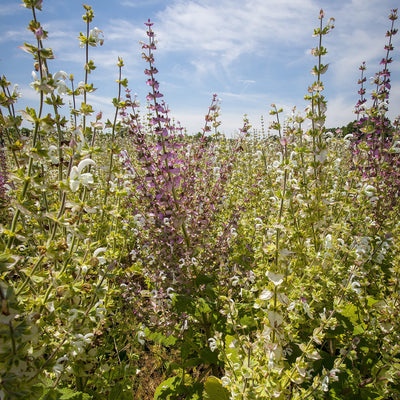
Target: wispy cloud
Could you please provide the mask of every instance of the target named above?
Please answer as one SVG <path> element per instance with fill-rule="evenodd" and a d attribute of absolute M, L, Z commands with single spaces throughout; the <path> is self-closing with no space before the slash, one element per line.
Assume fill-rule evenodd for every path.
<path fill-rule="evenodd" d="M 243 54 L 258 53 L 265 53 L 272 44 L 284 44 L 293 43 L 304 37 L 309 19 L 315 12 L 315 7 L 311 0 L 300 0 L 295 3 L 290 0 L 250 0 L 245 2 L 236 0 L 221 0 L 217 2 L 206 0 L 200 3 L 193 1 L 175 1 L 164 10 L 160 11 L 157 16 L 159 21 L 157 28 L 162 46 L 167 51 L 192 52 L 190 53 L 204 52 L 219 59 L 223 64 L 228 65 Z M 299 9 L 301 9 L 301 18 L 299 18 Z"/>
<path fill-rule="evenodd" d="M 122 0 L 124 1 L 119 1 L 119 4 L 122 6 L 134 8 L 140 8 L 146 6 L 153 6 L 155 5 L 164 3 L 164 0 L 146 0 L 142 1 L 134 0 Z"/>
<path fill-rule="evenodd" d="M 0 37 L 0 43 L 5 42 L 11 42 L 9 41 L 21 43 L 29 40 L 30 36 L 28 32 L 14 29 L 10 30 L 8 30 L 4 32 L 3 33 Z"/>
<path fill-rule="evenodd" d="M 19 13 L 23 10 L 23 6 L 15 2 L 13 3 L 6 3 L 5 1 L 6 4 L 3 3 L 0 8 L 0 16 L 9 16 L 14 15 Z"/>

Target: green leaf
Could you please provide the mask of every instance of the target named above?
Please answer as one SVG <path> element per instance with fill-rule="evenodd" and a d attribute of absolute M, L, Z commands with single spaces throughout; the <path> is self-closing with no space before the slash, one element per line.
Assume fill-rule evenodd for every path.
<path fill-rule="evenodd" d="M 196 310 L 198 315 L 204 314 L 208 314 L 212 311 L 209 305 L 206 300 L 201 297 L 198 297 L 196 303 Z"/>
<path fill-rule="evenodd" d="M 159 332 L 151 332 L 150 329 L 146 328 L 145 331 L 146 337 L 150 340 L 154 341 L 155 343 L 160 344 L 167 347 L 172 346 L 176 343 L 177 339 L 174 335 L 166 336 Z"/>
<path fill-rule="evenodd" d="M 114 386 L 110 392 L 110 393 L 108 397 L 110 399 L 120 399 L 122 394 L 122 387 L 121 385 L 118 385 Z"/>
<path fill-rule="evenodd" d="M 229 400 L 230 397 L 227 389 L 223 387 L 221 380 L 213 376 L 209 376 L 206 381 L 204 385 L 204 391 L 203 393 L 204 399 L 211 400 Z"/>
<path fill-rule="evenodd" d="M 57 389 L 49 388 L 47 389 L 46 389 L 42 396 L 41 398 L 40 396 L 40 400 L 56 400 L 59 398 Z"/>
<path fill-rule="evenodd" d="M 207 348 L 203 348 L 200 352 L 200 356 L 203 363 L 213 365 L 217 365 L 218 363 L 218 354 L 216 351 L 212 352 L 211 349 Z"/>
<path fill-rule="evenodd" d="M 0 256 L 0 273 L 4 272 L 11 268 L 17 261 L 17 258 L 9 254 L 5 253 L 1 253 Z"/>
<path fill-rule="evenodd" d="M 226 335 L 225 340 L 225 351 L 228 359 L 234 364 L 234 363 L 238 363 L 240 361 L 238 349 L 234 346 L 236 341 L 235 337 L 230 335 Z"/>
<path fill-rule="evenodd" d="M 173 298 L 173 304 L 179 314 L 184 312 L 190 315 L 193 315 L 196 309 L 195 303 L 192 297 L 186 295 L 182 295 L 176 294 Z"/>
<path fill-rule="evenodd" d="M 199 274 L 196 278 L 195 280 L 196 284 L 200 285 L 205 284 L 213 283 L 215 282 L 215 278 L 214 277 L 203 274 Z"/>
<path fill-rule="evenodd" d="M 43 48 L 39 50 L 39 52 L 42 58 L 50 59 L 54 59 L 54 55 L 52 49 L 50 48 Z"/>
<path fill-rule="evenodd" d="M 169 378 L 161 383 L 157 388 L 154 395 L 154 400 L 163 399 L 170 399 L 170 396 L 174 394 L 181 383 L 181 378 L 177 376 L 176 376 Z"/>
<path fill-rule="evenodd" d="M 91 400 L 93 397 L 85 393 L 80 392 L 76 392 L 71 389 L 67 388 L 64 388 L 59 391 L 61 395 L 58 400 Z"/>
<path fill-rule="evenodd" d="M 45 391 L 42 396 L 39 400 L 92 400 L 92 396 L 86 393 L 78 392 L 68 388 L 56 389 L 50 388 L 46 388 Z"/>

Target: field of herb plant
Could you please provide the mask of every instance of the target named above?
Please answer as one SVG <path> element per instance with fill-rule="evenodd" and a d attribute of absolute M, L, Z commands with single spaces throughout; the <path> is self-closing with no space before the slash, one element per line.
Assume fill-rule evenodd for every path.
<path fill-rule="evenodd" d="M 90 74 L 96 70 L 88 49 L 102 44 L 101 31 L 92 27 L 93 9 L 85 4 L 80 45 L 85 48 L 84 81 L 77 84 L 71 75 L 51 69 L 52 50 L 44 45 L 47 34 L 36 17 L 43 0 L 23 0 L 31 15 L 32 44 L 24 44 L 23 49 L 33 56 L 35 72 L 32 85 L 38 93 L 39 103 L 18 113 L 18 94 L 4 75 L 1 79 L 0 235 L 0 399 L 212 399 L 400 399 L 400 226 L 399 222 L 400 154 L 399 121 L 386 118 L 390 88 L 390 63 L 397 10 L 391 10 L 380 72 L 375 74 L 372 94 L 366 92 L 365 64 L 360 65 L 360 86 L 354 132 L 345 136 L 339 131 L 329 132 L 324 125 L 327 102 L 323 95 L 322 75 L 325 71 L 323 37 L 333 29 L 333 18 L 326 22 L 322 9 L 314 33 L 316 45 L 311 52 L 316 61 L 306 96 L 309 108 L 282 121 L 281 110 L 272 104 L 271 113 L 274 117 L 269 134 L 253 132 L 246 117 L 238 137 L 227 138 L 219 133 L 219 102 L 216 94 L 211 100 L 201 133 L 192 137 L 173 123 L 157 81 L 153 23 L 147 22 L 147 40 L 142 44 L 144 77 L 148 87 L 147 114 L 141 115 L 138 100 L 133 98 L 119 58 L 114 120 L 106 121 L 90 104 Z M 67 101 L 74 105 L 68 116 L 64 115 Z"/>

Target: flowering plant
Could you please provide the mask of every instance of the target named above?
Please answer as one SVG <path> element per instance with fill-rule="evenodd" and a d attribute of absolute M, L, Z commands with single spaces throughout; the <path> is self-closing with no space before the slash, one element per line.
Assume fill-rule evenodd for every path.
<path fill-rule="evenodd" d="M 33 56 L 32 88 L 38 93 L 38 106 L 15 112 L 20 92 L 3 76 L 0 82 L 0 399 L 214 399 L 392 399 L 400 397 L 399 322 L 398 318 L 400 262 L 399 220 L 399 122 L 387 120 L 392 45 L 398 10 L 392 10 L 383 68 L 374 78 L 373 105 L 366 109 L 363 63 L 356 134 L 340 138 L 324 127 L 327 107 L 322 76 L 329 68 L 322 60 L 327 51 L 321 42 L 333 28 L 333 18 L 326 23 L 321 9 L 315 35 L 319 44 L 310 52 L 318 60 L 311 72 L 315 79 L 305 95 L 309 104 L 304 114 L 294 112 L 283 120 L 283 110 L 272 103 L 272 135 L 254 131 L 246 114 L 238 137 L 226 137 L 220 133 L 220 100 L 213 94 L 200 134 L 192 137 L 174 122 L 157 79 L 155 34 L 151 20 L 146 21 L 148 42 L 142 44 L 145 71 L 147 111 L 145 116 L 123 75 L 124 60 L 118 58 L 117 96 L 110 101 L 115 107 L 114 119 L 103 122 L 103 114 L 89 103 L 94 88 L 88 77 L 97 68 L 88 53 L 104 43 L 101 29 L 91 27 L 95 15 L 91 6 L 84 5 L 85 33 L 80 33 L 78 46 L 85 48 L 83 78 L 78 82 L 64 71 L 51 72 L 52 49 L 44 47 L 48 35 L 35 15 L 43 7 L 42 0 L 24 0 L 23 5 L 33 14 L 29 28 L 33 42 L 20 47 Z M 68 119 L 62 112 L 67 97 L 72 105 Z"/>

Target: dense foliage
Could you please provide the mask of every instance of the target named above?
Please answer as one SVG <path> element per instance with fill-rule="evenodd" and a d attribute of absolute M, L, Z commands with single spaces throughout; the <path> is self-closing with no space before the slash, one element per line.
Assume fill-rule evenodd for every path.
<path fill-rule="evenodd" d="M 79 83 L 62 71 L 51 73 L 52 50 L 44 45 L 47 36 L 36 16 L 43 0 L 23 0 L 32 15 L 33 43 L 21 47 L 33 56 L 35 72 L 32 86 L 38 92 L 39 106 L 16 113 L 17 91 L 5 77 L 1 77 L 0 235 L 0 399 L 352 399 L 400 399 L 399 281 L 400 271 L 399 179 L 399 123 L 387 120 L 392 42 L 398 10 L 392 10 L 381 72 L 376 73 L 370 108 L 365 96 L 363 63 L 356 120 L 345 134 L 325 130 L 326 103 L 322 78 L 328 67 L 321 62 L 326 52 L 321 39 L 333 29 L 333 18 L 325 24 L 322 10 L 314 34 L 319 44 L 310 52 L 318 59 L 312 71 L 315 78 L 306 95 L 309 106 L 303 115 L 296 113 L 283 122 L 280 118 L 282 111 L 273 104 L 270 113 L 276 117 L 267 136 L 252 131 L 246 116 L 238 137 L 227 138 L 219 133 L 219 99 L 214 94 L 201 132 L 194 137 L 184 134 L 181 127 L 174 125 L 157 81 L 153 24 L 146 22 L 148 41 L 142 44 L 147 86 L 147 112 L 144 116 L 123 75 L 123 60 L 119 58 L 114 120 L 104 122 L 89 103 L 93 85 L 88 81 L 96 66 L 89 57 L 89 47 L 103 44 L 102 31 L 90 28 L 94 15 L 92 8 L 84 4 L 85 33 L 79 33 L 80 45 L 85 48 L 84 81 Z M 67 118 L 62 112 L 66 97 L 75 105 Z"/>

